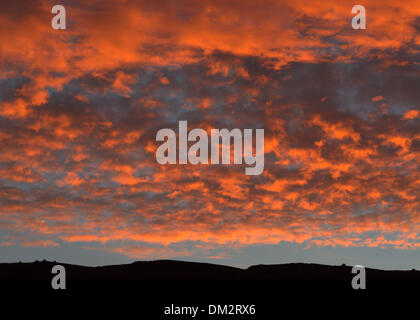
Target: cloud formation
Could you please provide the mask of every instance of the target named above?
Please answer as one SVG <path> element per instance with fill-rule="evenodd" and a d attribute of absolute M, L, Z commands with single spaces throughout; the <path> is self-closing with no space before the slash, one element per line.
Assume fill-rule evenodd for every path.
<path fill-rule="evenodd" d="M 132 258 L 190 256 L 208 252 L 208 257 L 218 255 L 217 248 L 238 248 L 256 244 L 275 244 L 281 241 L 297 242 L 311 246 L 364 246 L 410 248 L 420 248 L 420 169 L 420 80 L 420 3 L 368 0 L 364 4 L 367 9 L 367 30 L 351 30 L 351 3 L 347 1 L 214 1 L 208 3 L 193 1 L 66 1 L 68 30 L 56 31 L 50 27 L 52 1 L 0 3 L 0 243 L 35 247 L 56 246 L 68 242 L 124 254 Z M 261 176 L 245 176 L 241 166 L 176 165 L 163 167 L 155 161 L 156 133 L 161 128 L 177 129 L 178 120 L 187 120 L 190 128 L 265 128 L 265 170 Z"/>

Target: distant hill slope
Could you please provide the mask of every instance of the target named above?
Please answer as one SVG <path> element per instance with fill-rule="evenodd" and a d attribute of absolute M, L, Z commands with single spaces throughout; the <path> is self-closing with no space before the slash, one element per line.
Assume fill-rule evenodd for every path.
<path fill-rule="evenodd" d="M 244 269 L 214 264 L 165 260 L 135 262 L 130 264 L 95 267 L 72 265 L 46 261 L 29 263 L 0 263 L 0 280 L 52 280 L 51 270 L 54 265 L 60 264 L 66 267 L 67 280 L 114 280 L 118 281 L 125 280 L 337 280 L 350 281 L 353 276 L 350 266 L 335 266 L 299 263 L 272 265 L 257 265 Z M 368 280 L 420 280 L 420 271 L 389 271 L 373 269 L 365 269 Z"/>

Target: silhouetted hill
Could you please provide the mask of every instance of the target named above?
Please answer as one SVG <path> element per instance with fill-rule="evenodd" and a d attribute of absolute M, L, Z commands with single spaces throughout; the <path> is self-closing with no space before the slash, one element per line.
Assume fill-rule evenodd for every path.
<path fill-rule="evenodd" d="M 335 266 L 314 264 L 298 263 L 293 263 L 291 264 L 267 265 L 258 265 L 249 267 L 246 271 L 246 279 L 253 280 L 305 280 L 339 281 L 340 280 L 349 281 L 355 276 L 351 272 L 353 266 Z M 366 277 L 371 281 L 420 280 L 420 271 L 380 270 L 376 269 L 366 268 Z"/>
<path fill-rule="evenodd" d="M 336 319 L 338 310 L 354 317 L 360 316 L 360 312 L 373 307 L 375 316 L 380 308 L 395 305 L 396 299 L 401 299 L 406 306 L 409 297 L 417 297 L 420 280 L 420 271 L 387 271 L 371 269 L 366 270 L 366 290 L 353 290 L 351 284 L 352 275 L 350 266 L 334 266 L 298 263 L 274 265 L 257 265 L 244 269 L 214 264 L 161 260 L 159 261 L 135 262 L 130 264 L 95 267 L 79 266 L 46 261 L 29 263 L 0 263 L 0 287 L 7 300 L 2 300 L 2 307 L 16 313 L 27 312 L 32 318 L 34 310 L 39 310 L 43 319 L 48 312 L 48 307 L 53 306 L 67 315 L 73 313 L 75 318 L 85 314 L 85 310 L 91 310 L 90 318 L 98 317 L 99 310 L 109 316 L 112 309 L 117 318 L 127 318 L 133 315 L 142 319 L 192 319 L 192 317 L 164 316 L 164 308 L 174 306 L 198 306 L 201 314 L 193 319 L 274 319 L 289 313 L 299 317 L 314 317 L 314 312 L 323 317 L 330 312 Z M 208 314 L 209 305 L 218 305 L 222 307 L 226 305 L 255 305 L 256 315 L 218 316 Z M 54 276 L 50 271 L 55 264 L 60 264 L 66 267 L 66 290 L 52 290 L 51 282 Z M 17 302 L 18 308 L 10 307 Z M 375 303 L 373 297 L 380 303 Z"/>
<path fill-rule="evenodd" d="M 353 276 L 350 266 L 335 266 L 299 263 L 272 265 L 257 265 L 244 269 L 214 264 L 165 260 L 141 261 L 123 265 L 115 265 L 95 267 L 80 266 L 46 261 L 27 263 L 0 263 L 0 280 L 46 280 L 50 281 L 52 277 L 51 270 L 54 265 L 59 264 L 65 266 L 68 281 L 96 280 L 100 281 L 111 280 L 119 281 L 124 280 L 315 280 L 332 281 L 337 280 L 350 281 Z M 388 271 L 366 268 L 366 274 L 369 281 L 376 280 L 382 281 L 395 280 L 420 280 L 420 271 Z"/>

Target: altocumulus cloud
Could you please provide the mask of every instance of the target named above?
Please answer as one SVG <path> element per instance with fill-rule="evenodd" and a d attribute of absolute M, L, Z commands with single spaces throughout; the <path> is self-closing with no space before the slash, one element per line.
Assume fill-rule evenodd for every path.
<path fill-rule="evenodd" d="M 420 3 L 368 0 L 368 29 L 359 32 L 350 28 L 351 4 L 346 1 L 297 1 L 213 1 L 209 4 L 193 1 L 178 1 L 176 6 L 167 1 L 105 1 L 63 2 L 67 9 L 67 31 L 54 31 L 50 26 L 52 1 L 0 3 L 0 227 L 3 246 L 55 247 L 66 242 L 140 258 L 216 255 L 215 248 L 241 248 L 258 244 L 274 244 L 285 241 L 315 246 L 350 246 L 418 248 L 420 227 L 419 200 L 420 179 L 419 172 L 420 134 L 419 100 Z M 244 167 L 196 165 L 161 166 L 155 161 L 157 131 L 162 128 L 176 129 L 179 120 L 187 120 L 189 126 L 209 131 L 213 128 L 265 128 L 265 169 L 261 176 L 244 176 Z"/>

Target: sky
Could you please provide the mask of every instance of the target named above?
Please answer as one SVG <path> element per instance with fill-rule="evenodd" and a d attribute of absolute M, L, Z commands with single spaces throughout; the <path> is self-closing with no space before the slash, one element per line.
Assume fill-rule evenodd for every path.
<path fill-rule="evenodd" d="M 87 265 L 119 264 L 137 260 L 172 259 L 218 263 L 242 267 L 263 263 L 310 262 L 330 264 L 358 264 L 385 269 L 420 269 L 420 1 L 364 0 L 367 30 L 351 29 L 353 1 L 258 0 L 224 1 L 114 0 L 60 1 L 66 8 L 67 30 L 54 30 L 51 25 L 53 1 L 18 1 L 0 3 L 0 262 L 29 261 L 45 259 Z M 265 129 L 265 167 L 262 175 L 244 175 L 244 165 L 159 165 L 156 160 L 156 133 L 163 128 L 177 129 L 181 120 L 188 120 L 188 129 L 237 128 Z"/>

